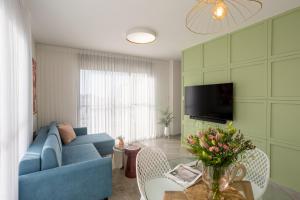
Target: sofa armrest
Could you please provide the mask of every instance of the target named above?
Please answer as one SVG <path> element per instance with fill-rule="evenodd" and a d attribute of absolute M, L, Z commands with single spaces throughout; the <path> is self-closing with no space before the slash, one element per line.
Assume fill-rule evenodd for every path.
<path fill-rule="evenodd" d="M 87 135 L 87 127 L 81 127 L 79 128 L 73 128 L 76 135 L 76 136 L 80 136 Z"/>
<path fill-rule="evenodd" d="M 88 200 L 103 199 L 111 196 L 112 190 L 112 165 L 111 158 L 107 157 L 108 158 L 103 158 L 59 167 L 19 176 L 19 200 L 40 200 L 41 198 L 44 200 L 51 200 L 55 199 L 60 200 L 81 200 L 83 199 Z"/>

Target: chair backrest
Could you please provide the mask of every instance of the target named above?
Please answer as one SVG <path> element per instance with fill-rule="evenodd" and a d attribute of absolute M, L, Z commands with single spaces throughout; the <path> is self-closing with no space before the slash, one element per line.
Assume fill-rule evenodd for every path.
<path fill-rule="evenodd" d="M 146 199 L 145 191 L 144 190 L 144 186 L 145 182 L 153 178 L 163 177 L 164 173 L 165 173 L 171 170 L 169 163 L 165 154 L 158 148 L 148 147 L 144 147 L 137 155 L 136 163 L 137 175 L 137 181 L 139 189 L 140 192 L 143 199 Z"/>
<path fill-rule="evenodd" d="M 246 176 L 245 179 L 251 182 L 256 184 L 260 189 L 258 196 L 262 196 L 266 190 L 269 181 L 270 173 L 270 162 L 268 156 L 261 150 L 257 148 L 253 149 L 255 150 L 250 150 L 245 153 L 245 158 L 247 158 L 243 162 L 247 170 Z"/>

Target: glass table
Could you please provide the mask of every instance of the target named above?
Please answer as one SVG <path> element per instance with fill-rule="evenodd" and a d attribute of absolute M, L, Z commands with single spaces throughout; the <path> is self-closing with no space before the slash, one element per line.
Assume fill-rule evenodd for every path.
<path fill-rule="evenodd" d="M 183 187 L 171 180 L 163 177 L 164 178 L 155 178 L 150 180 L 145 183 L 145 192 L 147 199 L 148 200 L 163 200 L 163 198 L 165 191 L 183 191 L 184 189 Z M 168 160 L 171 168 L 173 168 L 180 164 L 184 163 L 184 164 L 196 161 L 196 158 L 194 157 L 179 157 L 181 158 L 170 159 Z"/>
<path fill-rule="evenodd" d="M 147 198 L 147 200 L 163 200 L 164 192 L 167 191 L 182 191 L 185 189 L 184 188 L 171 180 L 166 178 L 155 178 L 145 183 L 145 191 Z M 295 200 L 300 199 L 300 194 L 289 189 L 281 186 L 271 181 L 270 181 L 267 189 L 263 197 L 264 200 Z M 177 165 L 180 164 L 184 164 L 196 161 L 196 157 L 186 156 L 181 156 L 183 157 L 173 158 L 168 160 L 172 169 L 173 168 Z"/>
<path fill-rule="evenodd" d="M 179 164 L 183 164 L 190 163 L 198 160 L 196 159 L 198 158 L 191 156 L 183 156 L 181 157 L 168 159 L 170 166 L 172 169 L 178 165 Z"/>
<path fill-rule="evenodd" d="M 145 192 L 147 199 L 148 200 L 163 200 L 165 190 L 166 191 L 183 191 L 184 189 L 184 188 L 173 181 L 167 178 L 155 178 L 145 183 Z"/>

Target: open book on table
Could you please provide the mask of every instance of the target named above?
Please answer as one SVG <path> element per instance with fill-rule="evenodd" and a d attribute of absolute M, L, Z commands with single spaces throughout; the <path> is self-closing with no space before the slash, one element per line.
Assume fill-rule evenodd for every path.
<path fill-rule="evenodd" d="M 202 172 L 188 165 L 183 164 L 179 164 L 173 169 L 166 173 L 165 174 L 166 177 L 174 181 L 185 188 L 185 189 L 193 185 L 199 181 L 202 174 Z"/>

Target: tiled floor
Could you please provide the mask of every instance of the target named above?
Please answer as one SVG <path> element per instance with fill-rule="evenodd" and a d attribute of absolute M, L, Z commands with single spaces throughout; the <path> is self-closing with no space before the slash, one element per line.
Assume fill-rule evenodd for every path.
<path fill-rule="evenodd" d="M 136 179 L 132 179 L 125 177 L 124 172 L 124 170 L 118 169 L 113 169 L 113 194 L 110 200 L 139 200 L 140 196 L 137 184 Z M 161 148 L 166 154 L 169 160 L 170 159 L 174 159 L 182 157 L 187 155 L 191 155 L 185 149 L 180 146 L 180 138 L 178 137 L 174 137 L 170 139 L 162 138 L 151 140 L 146 140 L 142 142 L 141 142 L 137 145 L 144 146 L 152 146 Z"/>
<path fill-rule="evenodd" d="M 113 194 L 110 200 L 139 200 L 140 198 L 139 192 L 137 184 L 136 179 L 132 179 L 126 178 L 124 174 L 124 170 L 118 169 L 113 169 Z M 163 138 L 156 139 L 152 140 L 147 140 L 142 142 L 138 145 L 145 146 L 152 146 L 157 147 L 163 150 L 167 156 L 169 160 L 177 159 L 177 158 L 190 156 L 190 153 L 185 149 L 180 146 L 180 137 L 174 137 L 169 139 Z M 264 196 L 263 200 L 300 200 L 300 194 L 286 188 L 280 186 L 274 183 L 270 183 Z"/>

